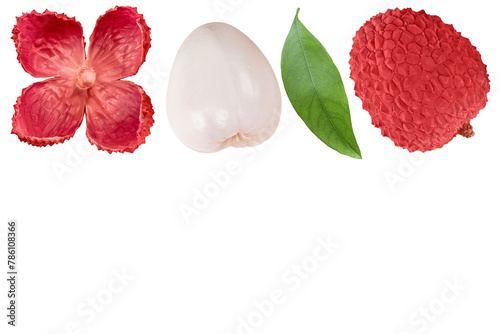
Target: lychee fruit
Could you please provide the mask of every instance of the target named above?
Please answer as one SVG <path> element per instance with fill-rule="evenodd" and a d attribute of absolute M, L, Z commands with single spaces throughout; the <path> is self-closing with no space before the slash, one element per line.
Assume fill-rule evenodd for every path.
<path fill-rule="evenodd" d="M 453 26 L 444 23 L 439 16 L 429 15 L 424 11 L 415 12 L 410 8 L 389 10 L 373 17 L 360 28 L 353 39 L 353 45 L 350 55 L 351 78 L 355 81 L 355 93 L 362 101 L 363 108 L 370 113 L 373 124 L 381 130 L 383 136 L 388 136 L 396 145 L 411 151 L 427 151 L 442 147 L 459 134 L 469 138 L 474 135 L 470 122 L 487 103 L 487 94 L 490 90 L 488 75 L 480 54 L 470 41 L 455 30 Z"/>

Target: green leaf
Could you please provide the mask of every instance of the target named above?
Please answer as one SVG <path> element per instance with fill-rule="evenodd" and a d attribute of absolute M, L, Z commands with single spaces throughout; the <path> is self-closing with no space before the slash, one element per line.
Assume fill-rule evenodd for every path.
<path fill-rule="evenodd" d="M 361 154 L 352 127 L 348 102 L 343 83 L 339 72 L 325 48 L 306 28 L 298 18 L 299 8 L 282 50 L 281 66 L 282 78 L 286 92 L 291 103 L 297 113 L 315 135 L 327 145 L 342 154 L 355 158 L 361 159 Z"/>

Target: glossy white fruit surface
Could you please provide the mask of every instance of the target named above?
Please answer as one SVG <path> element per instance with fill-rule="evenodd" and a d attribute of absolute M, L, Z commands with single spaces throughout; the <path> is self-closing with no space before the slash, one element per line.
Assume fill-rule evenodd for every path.
<path fill-rule="evenodd" d="M 280 89 L 275 75 L 267 59 L 256 45 L 242 32 L 230 25 L 222 23 L 210 23 L 199 27 L 190 34 L 179 49 L 170 74 L 167 96 L 167 113 L 172 128 L 179 139 L 187 146 L 199 152 L 215 152 L 230 146 L 240 147 L 257 145 L 269 139 L 278 127 L 281 111 L 281 98 Z"/>

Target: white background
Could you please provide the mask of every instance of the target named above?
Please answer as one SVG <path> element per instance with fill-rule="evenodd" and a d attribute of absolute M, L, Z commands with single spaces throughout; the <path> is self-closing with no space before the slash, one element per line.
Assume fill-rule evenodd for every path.
<path fill-rule="evenodd" d="M 0 212 L 1 234 L 9 218 L 19 220 L 19 316 L 17 329 L 6 325 L 6 280 L 0 280 L 1 333 L 174 333 L 178 334 L 293 333 L 499 333 L 500 281 L 498 125 L 500 121 L 498 20 L 496 8 L 491 1 L 460 1 L 422 0 L 310 1 L 220 0 L 231 8 L 223 13 L 216 12 L 214 0 L 184 1 L 129 1 L 23 0 L 4 3 L 1 14 Z M 268 58 L 280 81 L 280 53 L 298 6 L 301 20 L 329 51 L 343 77 L 351 107 L 353 125 L 364 160 L 347 158 L 328 148 L 311 133 L 294 112 L 283 91 L 283 119 L 277 135 L 257 149 L 244 150 L 230 149 L 214 154 L 201 154 L 184 147 L 171 131 L 166 114 L 165 99 L 170 67 L 182 41 L 197 26 L 212 21 L 230 22 L 250 37 Z M 133 154 L 107 154 L 87 145 L 84 123 L 72 140 L 52 147 L 36 148 L 20 142 L 11 132 L 12 107 L 23 88 L 38 80 L 25 73 L 16 59 L 14 44 L 10 38 L 16 15 L 33 10 L 42 11 L 47 8 L 74 16 L 82 23 L 87 41 L 98 16 L 118 4 L 138 6 L 152 30 L 152 47 L 138 75 L 131 79 L 145 88 L 155 106 L 155 123 L 146 143 Z M 488 105 L 472 123 L 477 136 L 471 139 L 457 138 L 441 149 L 425 155 L 413 155 L 395 146 L 374 127 L 355 94 L 349 74 L 347 53 L 356 30 L 374 14 L 396 6 L 423 9 L 452 24 L 476 45 L 488 67 L 492 86 Z M 255 327 L 237 330 L 241 320 L 253 315 L 259 320 L 254 302 L 269 299 L 273 290 L 284 292 L 286 299 Z M 341 245 L 315 268 L 311 257 L 318 246 L 317 238 L 334 240 Z M 179 211 L 183 205 L 192 207 L 196 192 L 209 189 L 211 197 L 187 222 Z M 291 266 L 305 264 L 310 273 L 295 291 L 288 280 Z M 224 187 L 214 188 L 210 174 L 223 172 L 229 163 L 239 167 Z M 80 313 L 91 297 L 107 303 L 93 319 Z M 459 296 L 447 304 L 439 301 L 448 281 L 462 286 Z M 132 278 L 120 292 L 110 293 L 107 285 L 119 286 L 112 277 L 123 270 Z M 1 272 L 5 273 L 5 235 L 1 235 Z M 417 314 L 433 307 L 432 322 Z M 59 178 L 53 167 L 69 167 Z M 401 177 L 391 188 L 388 175 Z"/>

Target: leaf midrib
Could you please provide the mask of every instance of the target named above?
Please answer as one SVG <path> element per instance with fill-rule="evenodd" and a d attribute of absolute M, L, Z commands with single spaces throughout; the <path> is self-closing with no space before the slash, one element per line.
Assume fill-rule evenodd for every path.
<path fill-rule="evenodd" d="M 322 111 L 326 116 L 332 127 L 345 145 L 357 156 L 360 155 L 351 148 L 350 144 L 346 142 L 343 136 L 339 135 L 339 132 L 335 125 L 330 116 L 326 111 L 326 109 L 323 104 L 322 99 L 319 94 L 315 81 L 312 74 L 308 57 L 306 53 L 305 48 L 302 42 L 302 36 L 299 29 L 299 21 L 297 16 L 295 22 L 295 27 L 299 41 L 301 50 L 305 59 L 308 72 L 309 76 L 314 88 L 315 93 L 320 103 Z"/>

